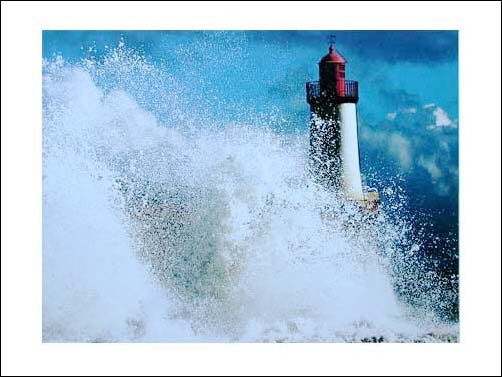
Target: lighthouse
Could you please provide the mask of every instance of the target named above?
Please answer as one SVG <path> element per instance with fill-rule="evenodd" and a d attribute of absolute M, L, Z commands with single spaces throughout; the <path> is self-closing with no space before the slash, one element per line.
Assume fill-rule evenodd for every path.
<path fill-rule="evenodd" d="M 367 192 L 363 190 L 360 168 L 358 137 L 357 111 L 356 106 L 359 99 L 358 82 L 345 79 L 346 60 L 340 53 L 335 50 L 334 44 L 330 42 L 328 54 L 319 61 L 319 81 L 307 82 L 306 87 L 307 101 L 310 106 L 311 115 L 310 128 L 310 160 L 312 169 L 317 181 L 329 189 L 341 194 L 345 199 L 359 202 L 373 209 L 378 203 L 378 195 L 375 191 Z"/>

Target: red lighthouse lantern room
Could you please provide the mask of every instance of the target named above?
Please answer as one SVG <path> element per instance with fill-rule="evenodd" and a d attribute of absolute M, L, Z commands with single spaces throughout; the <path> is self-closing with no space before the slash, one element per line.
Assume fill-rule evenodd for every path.
<path fill-rule="evenodd" d="M 333 43 L 331 43 L 329 47 L 329 53 L 323 57 L 319 63 L 319 82 L 321 95 L 329 97 L 345 97 L 346 93 L 345 82 L 345 68 L 346 60 L 340 54 L 335 51 Z"/>

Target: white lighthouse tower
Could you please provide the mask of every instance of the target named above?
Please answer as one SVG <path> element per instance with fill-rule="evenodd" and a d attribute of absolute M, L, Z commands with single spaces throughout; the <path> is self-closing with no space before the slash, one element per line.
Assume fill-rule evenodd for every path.
<path fill-rule="evenodd" d="M 323 57 L 319 63 L 319 81 L 306 83 L 307 98 L 311 111 L 310 140 L 310 151 L 312 167 L 319 182 L 343 195 L 346 199 L 360 202 L 372 208 L 378 203 L 378 194 L 374 192 L 365 193 L 363 189 L 360 171 L 357 116 L 356 105 L 358 101 L 358 81 L 345 80 L 345 72 L 346 60 L 335 49 L 331 42 L 328 54 Z"/>

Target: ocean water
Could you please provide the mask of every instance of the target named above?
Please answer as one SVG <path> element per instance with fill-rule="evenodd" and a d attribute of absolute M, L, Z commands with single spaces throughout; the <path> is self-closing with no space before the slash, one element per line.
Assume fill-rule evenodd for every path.
<path fill-rule="evenodd" d="M 43 340 L 49 342 L 458 342 L 458 319 L 449 314 L 458 304 L 457 275 L 430 268 L 424 257 L 424 230 L 408 211 L 406 190 L 401 182 L 378 181 L 378 170 L 372 178 L 386 195 L 379 214 L 368 216 L 316 183 L 308 168 L 308 108 L 304 98 L 304 80 L 286 87 L 292 98 L 283 91 L 284 77 L 265 88 L 261 84 L 280 72 L 292 71 L 285 78 L 313 74 L 288 62 L 293 52 L 265 43 L 252 43 L 240 34 L 213 34 L 179 43 L 160 60 L 119 38 L 99 51 L 86 45 L 83 54 L 57 53 L 43 59 Z M 250 50 L 269 58 L 251 60 Z M 270 67 L 267 59 L 274 59 L 278 63 Z"/>

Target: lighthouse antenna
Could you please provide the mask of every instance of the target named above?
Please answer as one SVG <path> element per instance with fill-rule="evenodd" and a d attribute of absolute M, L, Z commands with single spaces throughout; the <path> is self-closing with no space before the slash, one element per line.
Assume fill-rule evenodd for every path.
<path fill-rule="evenodd" d="M 329 36 L 329 40 L 330 46 L 333 46 L 335 43 L 336 35 L 333 34 Z"/>

